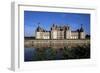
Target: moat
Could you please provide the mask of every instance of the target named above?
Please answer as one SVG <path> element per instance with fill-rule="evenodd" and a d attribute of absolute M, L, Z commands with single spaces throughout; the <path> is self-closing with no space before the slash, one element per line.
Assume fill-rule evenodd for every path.
<path fill-rule="evenodd" d="M 60 60 L 75 59 L 85 59 L 90 58 L 90 41 L 89 39 L 85 39 L 83 40 L 25 40 L 24 43 L 24 48 L 25 46 L 24 51 L 24 60 L 25 62 L 32 61 L 38 61 L 53 60 Z"/>

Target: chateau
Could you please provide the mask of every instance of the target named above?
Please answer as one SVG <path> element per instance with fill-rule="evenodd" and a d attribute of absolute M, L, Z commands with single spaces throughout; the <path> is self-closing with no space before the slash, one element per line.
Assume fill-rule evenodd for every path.
<path fill-rule="evenodd" d="M 62 26 L 58 26 L 54 24 L 53 24 L 50 30 L 51 31 L 47 31 L 42 28 L 39 26 L 37 28 L 35 33 L 36 35 L 35 34 L 36 39 L 85 39 L 85 32 L 82 26 L 80 27 L 82 28 L 75 30 L 77 31 L 71 31 L 71 30 L 70 26 L 66 25 Z"/>

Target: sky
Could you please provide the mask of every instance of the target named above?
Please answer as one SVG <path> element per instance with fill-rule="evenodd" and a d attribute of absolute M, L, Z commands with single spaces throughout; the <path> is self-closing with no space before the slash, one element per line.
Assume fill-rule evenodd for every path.
<path fill-rule="evenodd" d="M 62 26 L 65 25 L 69 25 L 70 26 L 72 31 L 76 30 L 81 27 L 81 24 L 83 24 L 83 26 L 85 33 L 90 35 L 90 14 L 76 13 L 68 13 L 54 12 L 46 12 L 32 11 L 24 11 L 24 36 L 26 37 L 30 37 L 35 36 L 35 31 L 38 26 L 38 25 L 48 31 L 50 31 L 51 26 L 54 24 L 59 25 L 57 26 L 62 25 Z"/>

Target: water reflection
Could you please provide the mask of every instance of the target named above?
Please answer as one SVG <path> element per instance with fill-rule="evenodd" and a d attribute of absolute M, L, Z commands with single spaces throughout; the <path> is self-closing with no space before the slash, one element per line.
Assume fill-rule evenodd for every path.
<path fill-rule="evenodd" d="M 71 59 L 81 59 L 90 58 L 90 45 L 88 45 L 73 47 L 74 48 L 59 45 L 54 46 L 50 47 L 49 47 L 45 45 L 44 46 L 42 45 L 43 46 L 39 45 L 37 46 L 25 47 L 24 54 L 24 60 L 25 62 L 30 61 L 35 61 L 50 60 L 56 60 Z"/>

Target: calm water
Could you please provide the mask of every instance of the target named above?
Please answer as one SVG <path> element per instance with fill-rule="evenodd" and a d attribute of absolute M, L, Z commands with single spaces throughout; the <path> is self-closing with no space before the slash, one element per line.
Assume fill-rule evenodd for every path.
<path fill-rule="evenodd" d="M 90 46 L 86 46 L 85 48 L 81 47 L 73 48 L 65 48 L 67 47 L 55 49 L 56 48 L 49 48 L 51 47 L 47 48 L 25 48 L 24 51 L 24 60 L 25 62 L 32 61 L 36 61 L 51 60 L 56 60 L 71 59 L 83 59 L 90 58 Z"/>
<path fill-rule="evenodd" d="M 24 51 L 24 61 L 32 61 L 33 60 L 32 57 L 33 57 L 35 52 L 35 48 L 25 48 Z"/>
<path fill-rule="evenodd" d="M 36 61 L 40 59 L 35 58 L 41 56 L 40 60 L 50 60 L 51 59 L 52 60 L 53 59 L 53 56 L 56 56 L 55 59 L 60 59 L 62 55 L 62 52 L 58 50 L 54 51 L 53 50 L 50 50 L 51 48 L 45 48 L 45 50 L 43 50 L 43 47 L 42 50 L 39 47 L 38 49 L 40 49 L 40 50 L 38 50 L 34 48 L 25 48 L 25 50 L 24 50 L 25 52 L 24 52 L 24 59 L 25 61 Z M 45 58 L 44 59 L 42 59 L 45 56 Z M 56 54 L 56 55 L 55 55 Z M 38 55 L 38 56 L 37 56 Z M 46 59 L 45 59 L 46 58 Z"/>

